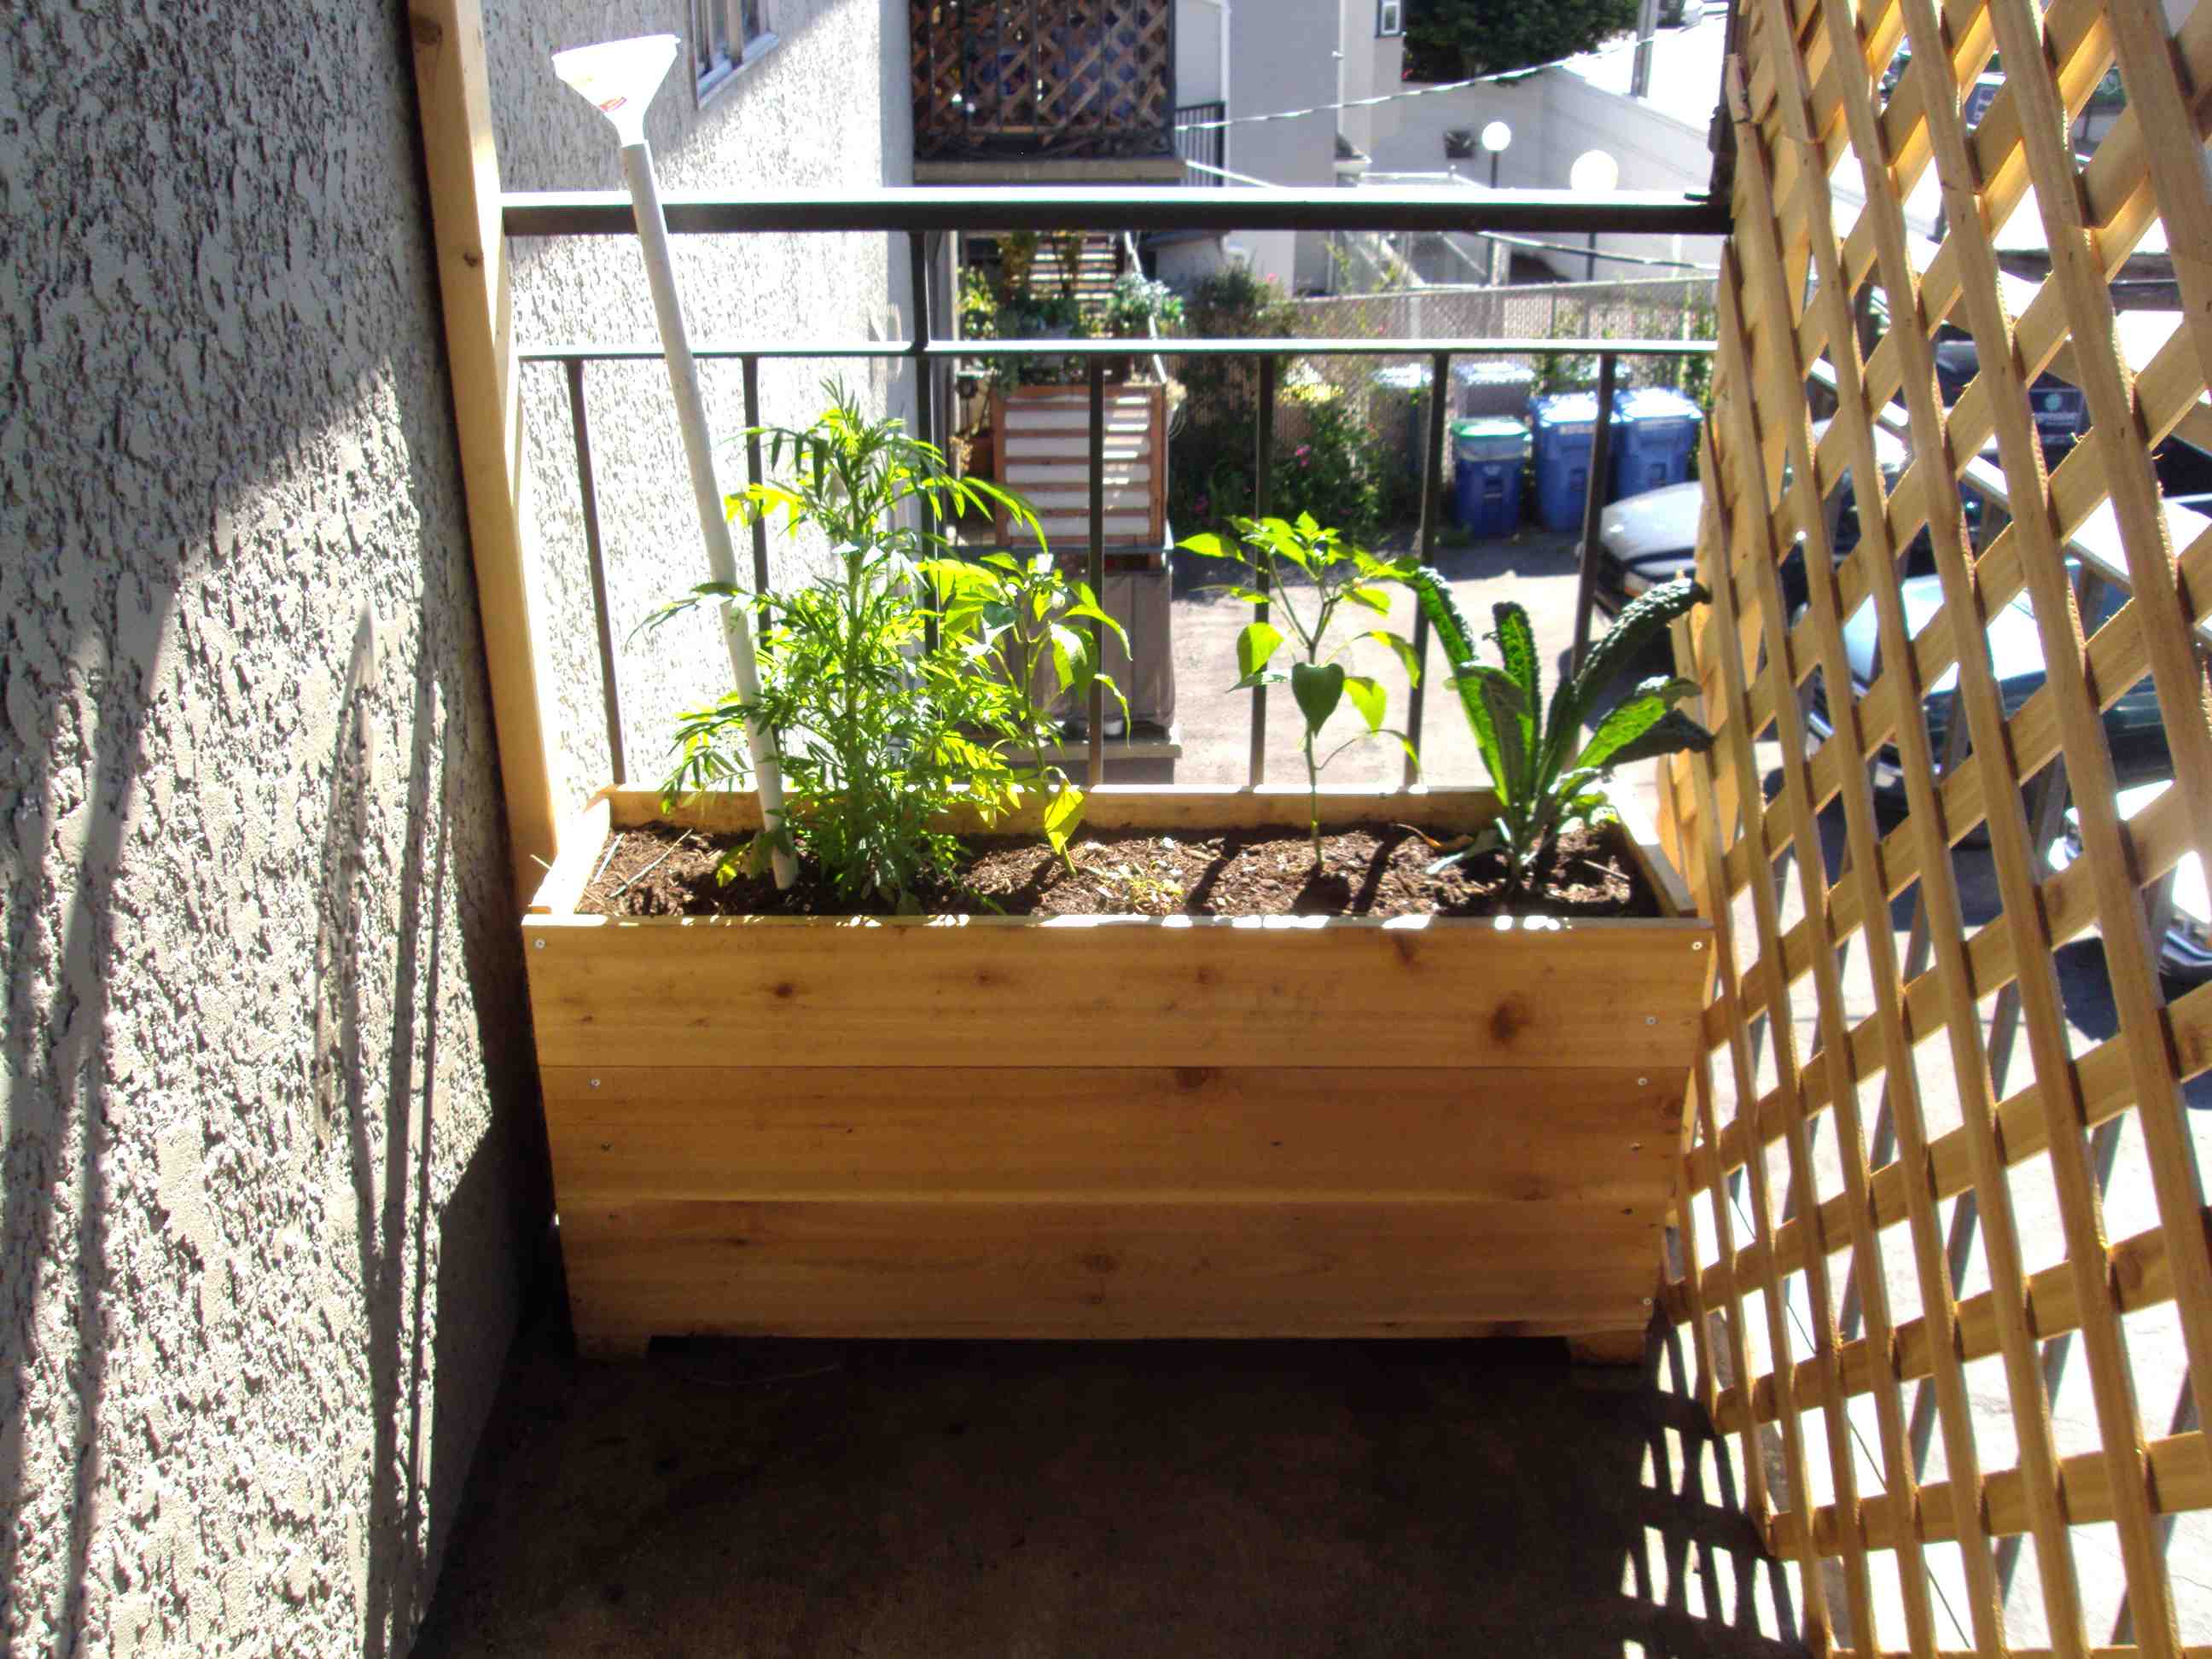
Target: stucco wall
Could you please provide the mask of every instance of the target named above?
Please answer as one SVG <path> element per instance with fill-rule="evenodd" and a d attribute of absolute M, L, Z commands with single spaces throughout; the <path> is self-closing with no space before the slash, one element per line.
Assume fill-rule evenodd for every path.
<path fill-rule="evenodd" d="M 5 1181 L 0 1255 L 0 1645 L 16 1652 L 359 1653 L 410 1627 L 514 1322 L 539 1183 L 514 913 L 423 209 L 404 21 L 398 10 L 320 0 L 276 12 L 40 1 L 12 17 L 0 101 L 9 354 L 0 587 L 5 957 Z"/>
<path fill-rule="evenodd" d="M 912 182 L 911 112 L 903 0 L 769 0 L 778 45 L 700 106 L 682 59 L 652 106 L 648 128 L 664 191 L 859 190 Z M 726 689 L 727 659 L 703 614 L 633 638 L 644 617 L 707 574 L 665 370 L 658 362 L 590 367 L 587 400 L 632 781 L 656 784 L 665 772 L 672 718 Z M 858 234 L 678 238 L 676 258 L 695 344 L 737 340 L 860 341 L 902 337 L 912 323 L 903 236 Z M 554 51 L 624 35 L 685 31 L 688 0 L 512 0 L 510 22 L 487 35 L 503 175 L 513 190 L 621 188 L 612 128 L 551 72 Z M 566 385 L 558 365 L 526 368 L 524 396 L 539 554 L 562 696 L 566 798 L 577 804 L 611 777 Z M 658 341 L 636 243 L 625 238 L 514 244 L 518 342 L 628 345 Z M 769 361 L 761 364 L 762 415 L 768 422 L 803 426 L 820 410 L 823 378 L 841 374 L 872 410 L 910 415 L 910 371 L 871 361 Z M 728 362 L 702 365 L 705 392 L 721 448 L 724 489 L 743 485 L 741 370 Z M 779 584 L 803 579 L 817 551 L 771 535 L 771 571 Z M 750 571 L 749 543 L 739 534 L 740 571 Z"/>
<path fill-rule="evenodd" d="M 0 881 L 5 882 L 0 1082 L 0 1652 L 377 1655 L 406 1649 L 497 1381 L 547 1204 L 495 762 L 431 263 L 404 10 L 324 0 L 199 9 L 35 0 L 11 13 L 0 84 L 0 334 L 11 372 L 0 381 Z M 708 112 L 745 143 L 670 144 L 672 185 L 878 179 L 904 143 L 879 0 L 789 6 L 785 49 Z M 509 0 L 487 8 L 502 128 L 521 183 L 611 184 L 613 161 L 573 94 L 535 74 L 549 48 L 666 22 L 613 6 L 550 39 L 547 12 Z M 695 283 L 707 333 L 806 318 L 842 332 L 884 291 L 882 239 L 834 276 L 791 250 L 755 259 L 722 295 Z M 647 331 L 605 285 L 522 313 L 522 331 L 638 339 Z M 601 441 L 666 448 L 667 417 L 641 394 L 606 406 Z M 558 664 L 587 750 L 599 726 L 587 644 Z M 798 416 L 793 374 L 770 377 L 774 412 Z"/>

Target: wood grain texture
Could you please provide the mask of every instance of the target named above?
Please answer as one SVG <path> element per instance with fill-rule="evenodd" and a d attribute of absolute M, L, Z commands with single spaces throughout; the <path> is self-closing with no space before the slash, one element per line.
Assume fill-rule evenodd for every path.
<path fill-rule="evenodd" d="M 1297 1066 L 1140 1068 L 1073 1065 L 1052 1069 L 866 1067 L 547 1068 L 543 1079 L 556 1184 L 564 1204 L 657 1198 L 1072 1196 L 1199 1194 L 1281 1203 L 1327 1194 L 1654 1205 L 1674 1197 L 1680 1074 L 1579 1068 L 1396 1071 L 1371 1079 Z"/>
<path fill-rule="evenodd" d="M 821 1335 L 1114 1336 L 1446 1334 L 1470 1327 L 1603 1331 L 1640 1327 L 1654 1288 L 1662 1206 L 1447 1200 L 1418 1203 L 1317 1198 L 1302 1202 L 878 1200 L 678 1202 L 562 1206 L 562 1245 L 579 1331 Z"/>
<path fill-rule="evenodd" d="M 559 698 L 546 679 L 545 605 L 535 576 L 517 368 L 512 331 L 510 275 L 501 222 L 501 182 L 479 0 L 416 0 L 410 8 L 415 76 L 463 482 L 518 903 L 533 890 L 560 850 L 566 792 L 551 717 Z"/>
<path fill-rule="evenodd" d="M 1176 918 L 609 919 L 530 917 L 526 958 L 542 1066 L 714 1066 L 740 1055 L 757 1064 L 842 1066 L 859 1058 L 898 1054 L 915 1066 L 1052 1066 L 1077 1053 L 1148 1066 L 1266 1066 L 1294 1054 L 1307 1066 L 1374 1072 L 1432 1066 L 1683 1067 L 1696 1038 L 1705 925 L 1692 920 L 1503 927 L 1473 921 Z"/>

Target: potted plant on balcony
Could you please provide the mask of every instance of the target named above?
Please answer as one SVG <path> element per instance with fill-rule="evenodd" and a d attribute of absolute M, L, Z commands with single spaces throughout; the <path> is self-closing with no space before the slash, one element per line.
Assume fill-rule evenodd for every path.
<path fill-rule="evenodd" d="M 1358 914 L 1366 883 L 1395 885 L 1515 808 L 1488 791 L 1097 790 L 1076 799 L 1091 840 L 1069 842 L 1071 790 L 1006 738 L 1036 708 L 994 647 L 1024 614 L 1045 624 L 1041 658 L 1062 681 L 1086 677 L 1084 595 L 952 576 L 900 509 L 961 489 L 926 447 L 842 410 L 779 450 L 799 476 L 747 491 L 740 509 L 798 525 L 825 515 L 847 557 L 813 593 L 769 601 L 762 649 L 793 830 L 814 883 L 797 899 L 757 872 L 761 818 L 715 729 L 742 712 L 726 702 L 686 720 L 677 792 L 601 791 L 545 882 L 523 927 L 574 1327 L 587 1346 L 621 1351 L 658 1334 L 1121 1336 L 1557 1334 L 1612 1358 L 1640 1349 L 1675 1171 L 1684 1082 L 1697 1041 L 1709 935 L 1647 839 L 1616 833 L 1602 855 L 1643 878 L 1647 915 Z M 1316 914 L 1218 915 L 1249 850 L 1361 835 L 1366 860 Z M 1349 616 L 1403 573 L 1302 525 L 1284 538 L 1256 529 L 1290 567 L 1350 562 L 1336 589 Z M 1332 667 L 1322 628 L 1292 690 L 1315 731 L 1322 688 L 1380 726 L 1377 693 Z M 627 914 L 648 886 L 707 912 L 742 894 L 741 914 Z M 871 637 L 858 655 L 825 655 L 811 607 Z M 975 844 L 983 830 L 1052 837 L 1054 851 Z M 1480 681 L 1462 630 L 1446 642 L 1457 682 Z M 1278 888 L 1312 887 L 1295 854 Z M 1248 676 L 1274 655 L 1247 639 Z"/>

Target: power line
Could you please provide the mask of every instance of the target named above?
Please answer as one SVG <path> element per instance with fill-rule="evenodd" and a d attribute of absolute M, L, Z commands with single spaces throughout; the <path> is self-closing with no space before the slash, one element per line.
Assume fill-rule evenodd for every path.
<path fill-rule="evenodd" d="M 1449 82 L 1443 82 L 1372 96 L 1285 111 L 1227 117 L 1223 119 L 1176 124 L 1177 131 L 1217 131 L 1237 125 L 1285 120 L 1350 108 L 1374 106 L 1395 101 L 1449 93 L 1519 78 L 1585 60 L 1602 58 L 1635 48 L 1639 38 L 1630 34 L 1599 48 L 1545 63 L 1498 71 Z"/>
<path fill-rule="evenodd" d="M 1482 236 L 1506 246 L 1565 253 L 1588 258 L 1593 251 L 1589 246 L 1578 246 L 1486 231 L 1471 231 L 1462 234 Z M 1603 260 L 1694 271 L 1705 275 L 1717 275 L 1718 267 L 1688 261 L 1628 254 L 1599 250 L 1595 257 Z M 1289 188 L 1277 182 L 1184 158 L 1185 167 L 1239 184 L 1273 189 Z"/>

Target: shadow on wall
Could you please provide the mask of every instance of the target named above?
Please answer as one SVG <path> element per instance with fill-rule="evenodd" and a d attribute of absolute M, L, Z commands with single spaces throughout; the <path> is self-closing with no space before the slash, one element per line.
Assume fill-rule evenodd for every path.
<path fill-rule="evenodd" d="M 434 1175 L 440 1044 L 436 1000 L 456 928 L 475 999 L 512 993 L 511 969 L 480 920 L 452 916 L 444 897 L 465 769 L 452 763 L 466 750 L 456 702 L 446 696 L 427 652 L 416 672 L 397 909 L 403 921 L 393 952 L 390 1052 L 371 1055 L 363 1045 L 363 917 L 377 908 L 363 869 L 375 759 L 366 703 L 377 680 L 374 622 L 363 611 L 348 672 L 318 889 L 314 1094 L 321 1136 L 343 1135 L 355 1201 L 373 1431 L 361 1649 L 365 1659 L 406 1653 L 427 1604 L 434 1564 L 459 1493 L 477 1424 L 456 1422 L 435 1382 L 459 1364 L 464 1336 L 436 1316 L 444 1307 L 469 1308 L 479 1286 L 463 1276 L 484 1240 L 438 1241 L 439 1297 L 429 1302 L 430 1221 L 468 1233 L 510 1226 L 516 1195 L 487 1189 L 512 1176 L 520 1110 L 507 1112 L 477 1147 L 453 1191 L 441 1197 Z M 526 1261 L 527 1230 L 518 1230 L 507 1248 Z M 385 1068 L 380 1122 L 370 1073 Z M 544 1213 L 543 1180 L 521 1212 Z M 521 1164 L 542 1169 L 543 1145 L 531 1145 Z M 487 1030 L 487 1060 L 501 1075 L 495 1041 Z"/>
<path fill-rule="evenodd" d="M 169 308 L 104 300 L 95 326 L 75 272 L 35 264 L 0 313 L 36 323 L 4 456 L 38 461 L 21 544 L 0 566 L 0 799 L 5 1117 L 0 1192 L 0 1650 L 68 1655 L 113 1640 L 126 1596 L 194 1620 L 355 1620 L 365 1655 L 406 1649 L 487 1408 L 547 1200 L 504 839 L 426 228 L 407 216 L 422 199 L 401 16 L 337 21 L 336 6 L 301 23 L 349 49 L 301 54 L 246 140 L 216 118 L 180 143 L 174 177 L 234 167 L 240 192 L 186 198 L 156 229 L 85 210 L 93 269 L 223 272 L 167 291 Z M 187 1304 L 199 1263 L 163 1233 L 154 1136 L 221 1115 L 229 1166 L 280 1218 L 301 1213 L 338 1158 L 295 1159 L 284 1130 L 304 1076 L 315 1082 L 325 1142 L 342 1137 L 361 1246 L 355 1265 L 308 1249 L 281 1267 L 262 1213 L 211 1223 L 254 1280 L 223 1336 L 261 1376 L 206 1378 L 213 1322 Z M 344 1504 L 293 1517 L 311 1567 L 331 1585 L 319 1606 L 287 1608 L 261 1571 L 213 1576 L 248 1554 L 258 1522 L 194 1502 L 233 1447 L 241 1464 L 298 1462 L 328 1492 L 371 1493 L 363 1606 L 348 1595 Z M 30 206 L 114 165 L 117 142 L 72 131 L 71 103 L 131 78 L 88 47 L 64 75 L 15 77 L 28 106 L 64 114 Z M 301 708 L 337 677 L 324 641 L 361 606 L 325 823 Z M 158 17 L 152 51 L 183 88 L 243 80 L 221 32 L 170 37 Z M 336 137 L 294 120 L 322 58 L 369 70 Z M 158 1473 L 169 1515 L 213 1559 L 190 1566 L 155 1554 L 126 1500 Z M 246 803 L 275 834 L 258 859 L 238 855 L 208 801 L 251 781 L 297 801 Z M 264 1310 L 303 1311 L 359 1274 L 365 1317 L 302 1335 Z M 272 1385 L 331 1404 L 279 1448 L 260 1443 Z M 406 787 L 375 787 L 370 709 L 407 737 Z M 220 756 L 180 741 L 179 705 L 237 727 Z M 458 1063 L 473 1147 L 432 1144 Z M 206 625 L 227 585 L 258 635 L 251 649 Z M 215 1011 L 260 1000 L 270 960 L 301 971 L 227 1027 Z M 386 623 L 400 686 L 380 686 L 372 605 Z M 271 217 L 290 263 L 275 276 L 253 264 Z"/>

